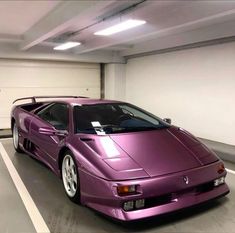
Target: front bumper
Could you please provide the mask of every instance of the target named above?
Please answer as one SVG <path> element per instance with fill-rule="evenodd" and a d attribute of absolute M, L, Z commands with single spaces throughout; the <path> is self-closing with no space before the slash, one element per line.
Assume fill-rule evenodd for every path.
<path fill-rule="evenodd" d="M 123 181 L 108 181 L 90 175 L 82 171 L 80 175 L 81 185 L 81 202 L 86 205 L 106 215 L 124 221 L 135 220 L 167 213 L 171 212 L 192 206 L 226 195 L 229 191 L 227 184 L 223 184 L 217 187 L 213 187 L 213 181 L 219 177 L 226 176 L 226 170 L 221 174 L 217 174 L 217 167 L 222 162 L 218 161 L 218 162 L 198 168 L 192 169 L 182 172 L 167 175 L 158 177 Z M 138 184 L 141 188 L 141 192 L 137 194 L 123 197 L 118 196 L 116 192 L 116 186 L 120 184 L 123 185 L 133 185 Z M 129 200 L 137 200 L 139 199 L 145 199 L 148 204 L 145 208 L 129 211 L 123 211 L 123 203 Z M 188 179 L 188 184 L 185 183 L 184 178 L 186 175 Z"/>
<path fill-rule="evenodd" d="M 155 207 L 138 210 L 126 212 L 122 210 L 117 211 L 117 213 L 118 219 L 126 221 L 135 220 L 148 217 L 165 214 L 168 213 L 185 208 L 200 204 L 216 198 L 221 197 L 229 193 L 228 186 L 224 184 L 212 191 L 198 195 L 190 195 L 178 198 L 177 200 L 164 205 L 157 206 Z"/>

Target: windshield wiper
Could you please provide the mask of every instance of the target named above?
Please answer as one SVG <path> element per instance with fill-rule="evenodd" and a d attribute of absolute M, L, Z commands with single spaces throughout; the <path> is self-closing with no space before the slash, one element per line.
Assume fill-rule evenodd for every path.
<path fill-rule="evenodd" d="M 167 128 L 167 126 L 163 125 L 159 126 L 148 126 L 132 127 L 122 127 L 125 129 L 122 131 L 129 132 L 135 132 L 142 131 L 155 130 Z"/>
<path fill-rule="evenodd" d="M 111 128 L 126 128 L 119 125 L 111 124 L 107 124 L 106 125 L 102 125 L 100 126 L 104 129 L 109 128 L 113 129 Z"/>
<path fill-rule="evenodd" d="M 112 124 L 105 124 L 107 125 L 102 125 L 99 127 L 91 127 L 84 129 L 81 130 L 84 131 L 93 131 L 97 133 L 101 133 L 103 132 L 109 134 L 109 133 L 122 132 L 131 132 L 146 131 L 162 129 L 170 127 L 165 125 L 153 126 L 136 126 L 138 127 L 130 126 L 123 126 Z M 110 131 L 112 132 L 109 132 Z"/>
<path fill-rule="evenodd" d="M 118 131 L 124 129 L 125 129 L 125 128 L 118 125 L 112 124 L 106 124 L 104 125 L 98 126 L 86 128 L 81 130 L 84 131 L 95 131 L 97 133 L 102 133 L 102 132 L 106 133 L 105 131 L 109 130 L 118 129 Z"/>

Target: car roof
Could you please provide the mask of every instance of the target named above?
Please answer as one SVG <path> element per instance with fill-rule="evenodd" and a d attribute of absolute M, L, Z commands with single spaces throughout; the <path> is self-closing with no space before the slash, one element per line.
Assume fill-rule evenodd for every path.
<path fill-rule="evenodd" d="M 98 104 L 115 103 L 125 103 L 121 101 L 111 100 L 101 99 L 85 98 L 73 97 L 75 98 L 64 98 L 54 99 L 51 101 L 49 102 L 63 102 L 73 106 L 76 105 L 91 105 Z"/>

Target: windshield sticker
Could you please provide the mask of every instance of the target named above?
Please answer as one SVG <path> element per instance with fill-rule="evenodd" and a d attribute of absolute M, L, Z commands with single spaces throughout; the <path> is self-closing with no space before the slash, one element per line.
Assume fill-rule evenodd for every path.
<path fill-rule="evenodd" d="M 100 122 L 96 121 L 92 121 L 94 122 L 91 122 L 92 126 L 93 126 L 95 131 L 97 135 L 106 135 L 106 134 L 101 125 Z"/>
<path fill-rule="evenodd" d="M 101 127 L 101 125 L 99 121 L 94 121 L 90 123 L 93 125 L 91 126 L 96 127 Z"/>

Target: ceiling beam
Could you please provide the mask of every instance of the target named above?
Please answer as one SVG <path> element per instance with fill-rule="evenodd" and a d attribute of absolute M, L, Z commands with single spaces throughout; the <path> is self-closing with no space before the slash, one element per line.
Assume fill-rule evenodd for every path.
<path fill-rule="evenodd" d="M 144 43 L 147 41 L 155 40 L 161 38 L 166 39 L 163 37 L 170 36 L 176 34 L 182 33 L 200 28 L 203 28 L 208 26 L 230 21 L 235 19 L 235 9 L 230 10 L 210 16 L 187 22 L 183 24 L 175 25 L 171 27 L 165 28 L 161 30 L 152 31 L 148 31 L 143 28 L 142 32 L 140 33 L 136 31 L 132 33 L 131 37 L 118 36 L 114 37 L 103 37 L 102 40 L 98 40 L 95 38 L 89 41 L 85 45 L 80 46 L 76 49 L 76 53 L 80 54 L 106 48 L 115 46 L 119 44 L 126 44 L 124 43 L 133 44 L 138 44 L 142 42 Z M 133 49 L 128 49 L 126 50 L 130 51 Z M 122 53 L 126 56 L 125 52 Z"/>
<path fill-rule="evenodd" d="M 94 12 L 101 10 L 114 2 L 113 0 L 107 1 L 96 1 L 82 0 L 80 1 L 64 1 L 57 6 L 42 19 L 31 28 L 24 34 L 24 41 L 21 43 L 20 48 L 22 50 L 26 50 L 57 34 L 65 29 L 70 25 L 73 20 L 83 20 L 87 17 L 94 17 Z"/>
<path fill-rule="evenodd" d="M 125 63 L 125 59 L 124 58 L 120 56 L 118 52 L 108 51 L 95 51 L 90 53 L 82 54 L 76 54 L 69 52 L 57 52 L 53 50 L 48 50 L 48 48 L 44 46 L 38 46 L 34 48 L 32 48 L 28 51 L 20 51 L 18 50 L 18 46 L 17 44 L 9 43 L 0 43 L 0 58 L 7 59 L 21 59 L 38 60 L 59 61 L 76 62 L 80 62 L 103 63 Z"/>
<path fill-rule="evenodd" d="M 234 41 L 235 32 L 235 28 L 232 26 L 235 24 L 235 20 L 229 21 L 200 28 L 170 35 L 157 38 L 144 42 L 137 43 L 132 48 L 121 51 L 121 55 L 127 58 L 130 58 L 140 56 L 150 55 L 174 51 L 181 49 L 185 49 L 194 47 L 198 47 L 212 45 L 218 43 L 222 43 Z M 221 38 L 226 38 L 228 39 L 218 40 Z"/>
<path fill-rule="evenodd" d="M 104 48 L 104 50 L 106 50 L 118 51 L 130 49 L 134 46 L 130 45 L 126 44 L 127 45 L 123 44 L 120 44 L 122 45 L 117 45 L 109 47 Z"/>
<path fill-rule="evenodd" d="M 15 42 L 20 42 L 22 41 L 22 37 L 17 35 L 7 34 L 1 34 L 0 32 L 0 42 L 7 42 L 11 43 L 12 42 L 17 43 Z"/>

